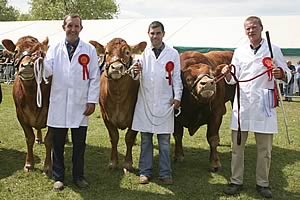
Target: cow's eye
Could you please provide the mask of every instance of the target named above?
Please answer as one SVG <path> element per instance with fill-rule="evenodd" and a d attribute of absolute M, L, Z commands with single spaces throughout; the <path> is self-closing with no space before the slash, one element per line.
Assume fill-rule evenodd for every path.
<path fill-rule="evenodd" d="M 186 82 L 189 84 L 193 84 L 194 80 L 195 79 L 191 76 L 187 76 L 186 78 Z"/>

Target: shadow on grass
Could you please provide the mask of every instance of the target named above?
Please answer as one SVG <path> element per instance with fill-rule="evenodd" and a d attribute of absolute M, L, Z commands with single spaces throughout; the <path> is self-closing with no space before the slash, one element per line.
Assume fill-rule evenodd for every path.
<path fill-rule="evenodd" d="M 209 163 L 208 161 L 209 151 L 205 149 L 185 147 L 185 161 L 178 163 L 172 163 L 173 175 L 176 184 L 170 186 L 160 185 L 158 178 L 158 156 L 154 157 L 153 172 L 154 178 L 149 185 L 140 185 L 138 181 L 137 169 L 132 173 L 124 175 L 121 167 L 117 170 L 109 170 L 107 166 L 110 153 L 110 148 L 97 147 L 88 145 L 86 151 L 85 173 L 86 177 L 90 183 L 90 188 L 85 190 L 79 190 L 71 183 L 71 146 L 66 148 L 66 154 L 69 154 L 65 161 L 66 165 L 66 182 L 73 191 L 80 194 L 83 199 L 222 199 L 227 198 L 222 192 L 225 187 L 230 176 L 230 162 L 231 158 L 230 147 L 226 146 L 219 147 L 221 161 L 223 168 L 219 173 L 215 174 L 209 172 Z M 288 181 L 288 177 L 283 172 L 288 165 L 292 165 L 300 160 L 299 154 L 300 152 L 281 148 L 274 146 L 273 150 L 270 180 L 274 199 L 299 199 L 300 197 L 298 190 L 294 193 L 287 190 L 291 190 Z M 244 189 L 241 195 L 246 198 L 260 199 L 255 190 L 256 145 L 247 145 L 245 153 L 245 162 Z M 124 156 L 119 153 L 120 167 Z M 134 160 L 136 167 L 139 160 Z M 155 146 L 156 151 L 158 146 Z"/>
<path fill-rule="evenodd" d="M 23 168 L 25 163 L 26 153 L 27 152 L 24 152 L 18 151 L 14 149 L 10 149 L 2 148 L 0 146 L 0 159 L 1 165 L 0 170 L 0 179 L 2 179 L 8 177 L 16 172 L 16 171 L 24 169 Z M 35 162 L 40 162 L 40 158 L 36 156 L 34 156 Z"/>

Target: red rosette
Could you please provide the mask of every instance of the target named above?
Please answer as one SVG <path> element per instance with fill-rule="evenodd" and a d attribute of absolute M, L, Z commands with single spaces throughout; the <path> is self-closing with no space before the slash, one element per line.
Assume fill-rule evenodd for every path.
<path fill-rule="evenodd" d="M 267 57 L 263 58 L 262 62 L 265 67 L 267 67 L 267 69 L 269 69 L 268 73 L 269 81 L 271 81 L 273 77 L 272 72 L 273 62 L 271 57 Z M 277 99 L 278 93 L 276 85 L 276 83 L 274 80 L 274 107 L 278 106 L 277 105 Z"/>
<path fill-rule="evenodd" d="M 263 58 L 262 62 L 264 66 L 268 68 L 268 69 L 272 67 L 273 65 L 272 58 L 268 57 L 264 57 L 266 58 Z"/>
<path fill-rule="evenodd" d="M 78 61 L 83 67 L 83 80 L 89 79 L 89 75 L 87 66 L 90 60 L 89 56 L 86 54 L 81 54 L 78 59 Z"/>
<path fill-rule="evenodd" d="M 262 62 L 265 67 L 267 67 L 267 69 L 271 69 L 273 66 L 273 62 L 271 57 L 267 57 L 263 58 Z M 272 80 L 272 70 L 269 70 L 268 73 L 269 80 Z"/>
<path fill-rule="evenodd" d="M 167 62 L 165 67 L 167 72 L 168 72 L 169 85 L 171 85 L 172 81 L 172 78 L 171 73 L 174 69 L 174 63 L 171 61 L 169 61 Z"/>

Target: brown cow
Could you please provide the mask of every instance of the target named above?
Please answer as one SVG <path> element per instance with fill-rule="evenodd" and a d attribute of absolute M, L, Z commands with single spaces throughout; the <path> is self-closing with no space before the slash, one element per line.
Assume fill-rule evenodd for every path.
<path fill-rule="evenodd" d="M 33 169 L 34 167 L 33 147 L 35 138 L 33 128 L 37 129 L 38 135 L 41 135 L 41 129 L 46 127 L 50 90 L 50 84 L 45 84 L 43 81 L 39 86 L 36 82 L 38 76 L 35 76 L 34 71 L 38 72 L 40 69 L 40 73 L 36 73 L 36 75 L 42 75 L 41 73 L 43 68 L 43 57 L 44 57 L 48 47 L 48 38 L 41 43 L 35 38 L 31 36 L 26 36 L 20 38 L 15 45 L 11 40 L 6 39 L 1 41 L 4 47 L 11 52 L 14 52 L 14 65 L 17 69 L 17 74 L 13 88 L 13 97 L 16 108 L 17 117 L 24 131 L 27 145 L 27 154 L 24 169 L 27 172 Z M 49 133 L 47 132 L 45 138 L 46 156 L 44 164 L 44 171 L 46 174 L 51 175 L 51 168 L 52 164 L 51 159 L 51 138 Z M 41 101 L 40 108 L 37 104 L 38 87 L 40 87 Z"/>
<path fill-rule="evenodd" d="M 184 127 L 188 128 L 189 133 L 191 136 L 195 134 L 198 129 L 201 125 L 207 124 L 207 140 L 210 146 L 210 170 L 214 172 L 219 170 L 221 165 L 217 150 L 217 147 L 219 143 L 219 130 L 222 120 L 222 118 L 226 111 L 225 103 L 229 100 L 233 101 L 234 93 L 234 87 L 229 86 L 225 83 L 224 79 L 220 79 L 220 81 L 216 82 L 217 77 L 221 74 L 221 69 L 226 65 L 220 65 L 221 63 L 230 64 L 233 53 L 231 52 L 210 52 L 205 54 L 190 51 L 181 54 L 181 67 L 183 83 L 184 87 L 181 102 L 181 114 L 175 118 L 175 129 L 174 133 L 175 143 L 175 160 L 183 161 L 183 150 L 182 145 L 183 129 Z"/>
<path fill-rule="evenodd" d="M 132 122 L 135 104 L 136 104 L 139 81 L 133 80 L 128 69 L 132 65 L 133 59 L 133 54 L 141 54 L 144 50 L 146 46 L 146 42 L 141 42 L 134 46 L 129 46 L 126 41 L 120 38 L 114 38 L 107 44 L 105 48 L 96 41 L 91 41 L 89 42 L 95 46 L 100 57 L 104 58 L 104 62 L 103 64 L 104 70 L 101 76 L 100 85 L 100 104 L 102 116 L 110 137 L 112 147 L 111 154 L 111 161 L 109 165 L 110 169 L 115 169 L 117 167 L 118 159 L 118 153 L 117 148 L 119 137 L 118 129 L 124 129 L 128 128 L 126 133 L 125 140 L 127 148 L 124 165 L 123 168 L 132 171 L 132 149 L 136 136 L 137 132 L 132 130 L 131 129 Z"/>

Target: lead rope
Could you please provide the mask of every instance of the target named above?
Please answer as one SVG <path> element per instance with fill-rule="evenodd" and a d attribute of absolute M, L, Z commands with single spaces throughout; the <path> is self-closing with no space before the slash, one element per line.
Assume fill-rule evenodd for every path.
<path fill-rule="evenodd" d="M 240 87 L 239 83 L 243 82 L 247 82 L 251 81 L 255 79 L 272 70 L 272 68 L 268 69 L 257 75 L 252 78 L 245 80 L 238 80 L 236 76 L 236 69 L 234 65 L 232 63 L 231 65 L 235 71 L 231 72 L 230 72 L 232 76 L 236 82 L 237 88 L 236 87 L 237 94 L 237 98 L 238 114 L 238 127 L 237 140 L 237 144 L 240 145 L 241 143 L 241 133 L 240 116 Z M 224 79 L 224 76 L 223 77 Z"/>
<path fill-rule="evenodd" d="M 35 78 L 37 85 L 37 92 L 36 99 L 37 105 L 40 109 L 42 106 L 42 100 L 41 85 L 43 79 L 47 85 L 48 83 L 48 81 L 46 77 L 45 76 L 43 65 L 40 61 L 44 60 L 42 59 L 44 58 L 40 57 L 39 58 L 38 57 L 34 63 L 34 72 Z"/>

